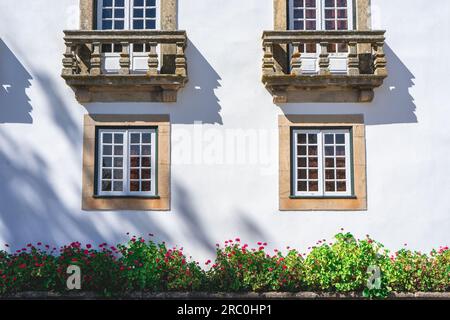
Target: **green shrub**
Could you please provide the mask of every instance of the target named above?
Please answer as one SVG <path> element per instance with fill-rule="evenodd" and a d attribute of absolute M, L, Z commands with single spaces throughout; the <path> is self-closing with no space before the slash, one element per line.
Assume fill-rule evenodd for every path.
<path fill-rule="evenodd" d="M 167 249 L 165 244 L 156 244 L 151 241 L 147 242 L 142 238 L 138 239 L 134 238 L 126 245 L 119 245 L 118 247 L 122 254 L 120 261 L 122 265 L 122 272 L 121 276 L 127 285 L 127 290 L 169 291 L 189 291 L 202 289 L 205 282 L 205 272 L 200 268 L 196 262 L 189 262 L 180 248 Z"/>
<path fill-rule="evenodd" d="M 248 249 L 248 245 L 241 246 L 239 239 L 235 239 L 237 240 L 233 245 L 233 241 L 227 241 L 225 248 L 217 247 L 217 253 L 216 260 L 208 274 L 210 281 L 210 288 L 214 291 L 286 291 L 301 290 L 302 266 L 302 258 L 298 252 L 294 250 L 290 251 L 285 258 L 279 251 L 273 256 L 266 254 L 264 250 L 266 244 L 259 243 L 259 248 Z"/>
<path fill-rule="evenodd" d="M 336 241 L 332 244 L 328 244 L 324 243 L 318 247 L 314 247 L 311 252 L 307 257 L 304 264 L 305 272 L 305 283 L 310 289 L 315 291 L 338 292 L 363 291 L 367 286 L 369 275 L 367 272 L 370 266 L 382 266 L 388 258 L 388 253 L 381 244 L 374 241 L 368 238 L 359 242 L 350 233 L 344 234 L 335 235 Z"/>
<path fill-rule="evenodd" d="M 6 294 L 27 291 L 66 291 L 67 269 L 69 265 L 78 265 L 81 271 L 82 290 L 97 292 L 109 296 L 137 290 L 148 291 L 221 291 L 225 292 L 268 291 L 363 292 L 366 297 L 385 297 L 391 292 L 450 292 L 450 251 L 447 246 L 432 251 L 429 255 L 404 249 L 392 255 L 379 243 L 369 238 L 357 240 L 349 233 L 336 234 L 334 243 L 319 241 L 307 256 L 289 248 L 286 255 L 276 249 L 272 255 L 266 252 L 267 243 L 259 243 L 257 248 L 250 249 L 246 244 L 242 245 L 239 239 L 226 242 L 224 247 L 217 246 L 215 262 L 207 261 L 208 271 L 203 270 L 197 262 L 188 260 L 182 249 L 174 248 L 168 249 L 164 243 L 157 243 L 134 237 L 126 244 L 121 244 L 116 247 L 104 243 L 95 248 L 88 244 L 84 246 L 76 242 L 58 249 L 39 243 L 35 246 L 31 244 L 13 253 L 0 250 L 0 294 Z M 369 267 L 376 267 L 380 272 L 380 286 L 368 286 L 374 277 L 368 272 Z"/>

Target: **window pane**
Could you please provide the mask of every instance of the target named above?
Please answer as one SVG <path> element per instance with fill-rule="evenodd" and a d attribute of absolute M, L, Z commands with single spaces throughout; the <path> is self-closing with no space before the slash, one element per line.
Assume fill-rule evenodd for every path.
<path fill-rule="evenodd" d="M 130 160 L 130 166 L 133 167 L 139 167 L 140 165 L 140 158 L 138 157 L 131 157 Z"/>
<path fill-rule="evenodd" d="M 123 30 L 124 28 L 124 21 L 122 20 L 116 20 L 114 24 L 114 28 L 117 30 Z"/>
<path fill-rule="evenodd" d="M 309 191 L 313 192 L 317 192 L 318 190 L 318 182 L 316 181 L 313 181 L 309 182 Z"/>
<path fill-rule="evenodd" d="M 144 9 L 134 9 L 133 12 L 134 17 L 137 18 L 143 18 L 144 16 Z"/>
<path fill-rule="evenodd" d="M 309 159 L 308 163 L 309 167 L 315 168 L 318 167 L 318 158 L 309 158 Z"/>
<path fill-rule="evenodd" d="M 151 179 L 151 170 L 149 169 L 142 169 L 142 179 Z"/>
<path fill-rule="evenodd" d="M 115 157 L 114 160 L 114 167 L 118 168 L 123 167 L 123 159 L 122 157 L 118 158 L 120 157 Z"/>
<path fill-rule="evenodd" d="M 143 181 L 141 184 L 141 191 L 146 192 L 152 191 L 151 190 L 151 185 L 150 181 Z"/>
<path fill-rule="evenodd" d="M 142 148 L 142 155 L 151 155 L 151 146 L 149 145 L 143 145 Z"/>
<path fill-rule="evenodd" d="M 131 181 L 130 184 L 130 191 L 133 192 L 139 192 L 140 190 L 139 185 L 139 181 Z"/>
<path fill-rule="evenodd" d="M 332 192 L 336 191 L 335 186 L 335 182 L 333 181 L 331 182 L 326 182 L 325 187 L 326 185 L 326 191 L 328 192 Z"/>
<path fill-rule="evenodd" d="M 117 18 L 123 19 L 125 16 L 124 9 L 115 9 L 114 13 L 114 17 Z"/>
<path fill-rule="evenodd" d="M 343 192 L 347 191 L 346 184 L 345 182 L 337 182 L 337 191 L 339 192 Z"/>
<path fill-rule="evenodd" d="M 154 8 L 150 8 L 152 9 L 146 9 L 145 14 L 147 19 L 148 18 L 156 18 L 156 9 Z"/>
<path fill-rule="evenodd" d="M 298 155 L 306 155 L 307 151 L 307 150 L 306 146 L 299 146 L 298 149 Z"/>
<path fill-rule="evenodd" d="M 150 157 L 143 157 L 142 160 L 142 167 L 150 167 Z"/>
<path fill-rule="evenodd" d="M 108 192 L 111 191 L 111 187 L 112 187 L 111 181 L 103 181 L 102 184 L 102 191 Z"/>
<path fill-rule="evenodd" d="M 140 179 L 140 170 L 138 169 L 131 169 L 130 172 L 130 179 Z"/>
<path fill-rule="evenodd" d="M 112 178 L 116 179 L 121 180 L 123 179 L 123 170 L 117 169 L 115 169 L 114 172 L 114 177 Z"/>
<path fill-rule="evenodd" d="M 103 155 L 112 155 L 112 146 L 110 145 L 105 145 L 103 148 Z"/>
<path fill-rule="evenodd" d="M 103 169 L 102 172 L 102 179 L 112 179 L 112 170 L 110 169 Z"/>
<path fill-rule="evenodd" d="M 110 157 L 103 157 L 102 162 L 103 167 L 112 167 L 112 158 Z"/>
<path fill-rule="evenodd" d="M 123 146 L 115 146 L 114 149 L 114 155 L 123 155 Z"/>
<path fill-rule="evenodd" d="M 318 151 L 318 147 L 316 146 L 309 146 L 308 149 L 308 155 L 317 155 Z"/>
<path fill-rule="evenodd" d="M 305 167 L 307 166 L 306 162 L 307 164 L 307 159 L 304 157 L 300 158 L 298 158 L 298 167 Z"/>
<path fill-rule="evenodd" d="M 103 9 L 102 14 L 103 19 L 108 18 L 112 18 L 112 9 Z"/>
<path fill-rule="evenodd" d="M 308 178 L 310 179 L 314 179 L 314 180 L 318 179 L 318 170 L 314 169 L 316 170 L 309 170 L 309 173 Z"/>
<path fill-rule="evenodd" d="M 133 156 L 134 155 L 140 155 L 140 145 L 132 145 L 130 150 L 130 154 Z"/>
<path fill-rule="evenodd" d="M 307 170 L 298 170 L 298 179 L 307 179 Z"/>
<path fill-rule="evenodd" d="M 118 192 L 122 192 L 123 190 L 123 182 L 121 181 L 115 181 L 114 184 L 114 190 L 112 191 Z"/>
<path fill-rule="evenodd" d="M 297 185 L 298 191 L 305 192 L 307 191 L 307 182 L 305 181 L 299 181 Z"/>
<path fill-rule="evenodd" d="M 140 134 L 138 133 L 133 133 L 129 136 L 131 136 L 131 143 L 140 143 Z"/>
<path fill-rule="evenodd" d="M 156 27 L 156 21 L 154 20 L 146 20 L 146 29 L 155 29 Z"/>

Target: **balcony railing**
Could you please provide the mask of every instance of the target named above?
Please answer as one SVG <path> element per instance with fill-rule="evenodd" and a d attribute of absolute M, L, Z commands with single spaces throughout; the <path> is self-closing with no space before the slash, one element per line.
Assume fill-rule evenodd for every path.
<path fill-rule="evenodd" d="M 185 31 L 138 31 L 134 30 L 106 31 L 92 31 L 65 31 L 64 39 L 66 47 L 64 55 L 62 76 L 75 91 L 78 100 L 82 102 L 99 101 L 153 101 L 172 102 L 176 101 L 177 91 L 184 86 L 187 81 L 187 65 L 185 53 L 187 38 Z M 108 64 L 116 65 L 112 70 Z M 133 65 L 140 65 L 134 69 Z"/>
<path fill-rule="evenodd" d="M 281 103 L 289 102 L 289 92 L 306 90 L 311 91 L 315 89 L 323 91 L 349 91 L 358 92 L 356 101 L 365 102 L 373 100 L 373 88 L 381 86 L 387 76 L 386 59 L 384 51 L 385 31 L 265 31 L 263 35 L 263 48 L 264 52 L 262 81 L 273 95 L 275 102 Z M 338 71 L 332 69 L 330 61 L 345 58 L 345 67 Z M 328 53 L 329 45 L 343 45 L 346 49 L 344 54 Z M 305 45 L 312 45 L 316 47 L 316 55 L 304 54 Z M 311 58 L 317 66 L 311 71 Z M 349 95 L 341 101 L 352 100 Z M 302 66 L 307 63 L 309 64 L 308 70 Z"/>

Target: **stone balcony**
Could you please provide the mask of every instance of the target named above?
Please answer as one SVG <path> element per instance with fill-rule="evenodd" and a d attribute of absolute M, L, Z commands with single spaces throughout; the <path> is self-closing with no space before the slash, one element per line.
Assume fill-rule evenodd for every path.
<path fill-rule="evenodd" d="M 274 98 L 274 103 L 280 104 L 292 102 L 369 102 L 373 100 L 374 94 L 374 88 L 381 86 L 387 76 L 386 59 L 384 52 L 385 31 L 264 31 L 263 36 L 263 46 L 264 52 L 262 81 Z M 330 44 L 342 44 L 347 47 L 346 54 L 329 54 L 328 49 Z M 316 54 L 304 54 L 304 44 L 312 45 L 317 48 Z M 337 72 L 330 67 L 333 59 L 340 63 L 341 68 Z M 308 64 L 308 70 L 302 66 Z"/>
<path fill-rule="evenodd" d="M 65 31 L 65 40 L 66 49 L 63 60 L 63 67 L 62 76 L 74 91 L 77 99 L 80 103 L 97 102 L 115 102 L 119 101 L 136 102 L 176 102 L 178 91 L 188 82 L 185 50 L 187 43 L 187 36 L 185 31 L 129 31 L 125 30 L 115 31 L 97 31 L 93 30 L 83 31 Z M 104 48 L 110 48 L 105 52 Z"/>

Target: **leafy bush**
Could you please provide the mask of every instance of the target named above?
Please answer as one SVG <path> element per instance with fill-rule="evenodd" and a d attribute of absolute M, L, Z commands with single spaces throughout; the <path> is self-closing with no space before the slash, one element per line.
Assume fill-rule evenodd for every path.
<path fill-rule="evenodd" d="M 369 238 L 358 240 L 348 233 L 338 233 L 333 244 L 320 240 L 307 256 L 289 248 L 285 254 L 275 249 L 273 255 L 266 252 L 267 243 L 258 243 L 258 247 L 252 249 L 246 244 L 241 244 L 240 239 L 226 241 L 224 248 L 217 245 L 215 262 L 207 261 L 209 270 L 203 270 L 196 261 L 188 261 L 182 249 L 174 248 L 168 249 L 165 244 L 134 237 L 127 243 L 109 247 L 105 242 L 94 249 L 90 243 L 84 246 L 76 242 L 58 249 L 39 243 L 35 246 L 31 244 L 13 253 L 0 250 L 0 295 L 24 291 L 66 291 L 67 271 L 68 265 L 78 265 L 82 273 L 82 289 L 110 295 L 138 290 L 143 291 L 222 291 L 226 292 L 261 291 L 363 292 L 367 297 L 385 297 L 391 292 L 450 292 L 450 251 L 447 246 L 432 251 L 429 255 L 404 249 L 392 254 L 379 243 Z M 373 279 L 368 271 L 371 266 L 379 268 L 381 279 L 380 286 L 367 286 Z"/>
<path fill-rule="evenodd" d="M 171 291 L 177 290 L 184 291 L 200 290 L 205 282 L 205 273 L 201 269 L 196 262 L 188 262 L 186 257 L 180 249 L 175 248 L 171 249 L 167 249 L 165 244 L 155 244 L 153 241 L 147 242 L 142 238 L 132 238 L 128 245 L 120 245 L 118 246 L 122 254 L 120 261 L 122 265 L 122 277 L 127 286 L 127 290 Z"/>
<path fill-rule="evenodd" d="M 210 281 L 211 290 L 226 291 L 285 291 L 300 290 L 302 281 L 302 256 L 296 251 L 291 249 L 285 258 L 279 250 L 272 256 L 265 253 L 264 249 L 267 244 L 258 243 L 259 248 L 249 249 L 245 243 L 242 247 L 238 238 L 234 244 L 232 240 L 226 242 L 225 248 L 218 247 L 216 252 L 217 256 L 216 260 L 208 274 Z"/>

